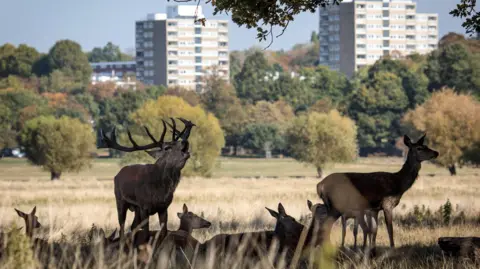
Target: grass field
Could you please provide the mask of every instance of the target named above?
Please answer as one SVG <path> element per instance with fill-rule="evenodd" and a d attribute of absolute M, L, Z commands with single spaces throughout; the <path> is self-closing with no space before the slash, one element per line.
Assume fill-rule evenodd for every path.
<path fill-rule="evenodd" d="M 320 203 L 315 187 L 319 180 L 315 177 L 315 169 L 296 162 L 290 159 L 243 159 L 221 158 L 216 166 L 213 178 L 183 178 L 178 186 L 173 203 L 169 209 L 169 229 L 177 229 L 179 223 L 175 212 L 180 212 L 182 204 L 186 203 L 191 211 L 202 215 L 213 224 L 208 230 L 194 232 L 194 237 L 202 241 L 220 232 L 233 232 L 259 230 L 273 227 L 274 221 L 264 207 L 276 208 L 281 201 L 288 213 L 298 219 L 304 220 L 309 213 L 306 203 L 307 199 Z M 21 160 L 13 159 L 1 159 L 0 164 L 0 225 L 4 229 L 14 222 L 19 226 L 24 225 L 13 209 L 15 207 L 28 212 L 36 204 L 39 220 L 43 225 L 38 234 L 52 240 L 60 239 L 63 233 L 69 238 L 86 231 L 94 224 L 110 231 L 117 227 L 115 203 L 113 191 L 113 178 L 120 168 L 116 160 L 101 159 L 96 161 L 90 169 L 77 174 L 64 174 L 61 181 L 51 182 L 48 173 Z M 480 178 L 478 169 L 468 168 L 459 169 L 457 177 L 450 177 L 447 170 L 430 164 L 425 164 L 416 183 L 404 196 L 400 204 L 394 211 L 394 216 L 398 219 L 411 213 L 415 205 L 423 206 L 435 211 L 449 199 L 456 213 L 463 211 L 468 219 L 480 219 Z M 454 262 L 444 259 L 436 245 L 437 238 L 441 236 L 480 236 L 480 224 L 475 222 L 467 222 L 451 225 L 440 225 L 433 227 L 407 226 L 396 220 L 395 235 L 397 249 L 389 254 L 398 263 L 380 268 L 453 268 Z M 327 169 L 326 174 L 341 171 L 395 171 L 401 168 L 402 160 L 398 158 L 370 158 L 358 160 L 354 163 L 336 165 Z M 385 248 L 388 244 L 387 233 L 384 224 L 379 227 L 377 245 Z M 339 244 L 341 231 L 338 225 L 333 230 L 331 238 L 333 242 Z M 158 219 L 151 216 L 151 227 L 158 229 Z M 352 244 L 352 234 L 350 229 L 347 233 L 347 244 Z M 131 223 L 134 214 L 129 213 L 126 223 Z M 346 263 L 340 263 L 339 267 L 347 267 Z"/>

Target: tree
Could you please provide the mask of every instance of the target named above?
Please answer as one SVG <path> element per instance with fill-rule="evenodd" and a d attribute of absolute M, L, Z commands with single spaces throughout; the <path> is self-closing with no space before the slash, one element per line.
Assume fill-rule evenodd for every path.
<path fill-rule="evenodd" d="M 304 76 L 312 89 L 312 100 L 310 105 L 314 103 L 317 100 L 322 99 L 328 97 L 333 103 L 337 105 L 345 103 L 351 93 L 351 89 L 348 80 L 345 75 L 336 71 L 331 70 L 327 67 L 323 66 L 319 66 L 314 69 L 309 68 L 305 68 L 300 71 L 300 74 Z"/>
<path fill-rule="evenodd" d="M 8 43 L 0 47 L 0 77 L 7 77 L 10 75 L 15 75 L 27 78 L 31 76 L 34 63 L 40 58 L 40 54 L 35 48 L 22 44 L 16 48 L 12 45 Z"/>
<path fill-rule="evenodd" d="M 312 164 L 316 167 L 318 176 L 321 178 L 326 164 L 334 162 L 344 162 L 351 161 L 357 156 L 356 129 L 355 123 L 347 117 L 342 116 L 335 109 L 326 114 L 313 112 L 296 118 L 287 130 L 285 138 L 288 150 L 292 157 L 299 161 Z"/>
<path fill-rule="evenodd" d="M 265 78 L 267 74 L 271 73 L 271 68 L 268 63 L 262 51 L 256 51 L 251 55 L 246 58 L 241 70 L 235 77 L 234 84 L 237 94 L 239 98 L 245 99 L 253 103 L 262 100 L 269 100 L 270 95 L 269 92 L 269 86 L 270 82 Z"/>
<path fill-rule="evenodd" d="M 269 88 L 270 86 L 269 95 L 263 100 L 270 101 L 276 101 L 281 99 L 288 100 L 288 102 L 295 110 L 302 107 L 306 107 L 312 104 L 314 96 L 312 90 L 306 82 L 297 77 L 293 77 L 288 73 L 281 73 L 279 77 L 274 81 L 270 83 Z"/>
<path fill-rule="evenodd" d="M 476 33 L 480 32 L 480 15 L 476 9 L 476 0 L 460 0 L 460 4 L 457 4 L 456 8 L 452 10 L 449 14 L 453 15 L 455 17 L 466 18 L 462 25 L 466 30 L 469 34 Z"/>
<path fill-rule="evenodd" d="M 200 103 L 200 98 L 198 94 L 195 91 L 186 89 L 180 86 L 172 86 L 174 87 L 169 87 L 164 94 L 167 95 L 180 97 L 188 103 L 193 106 L 199 105 Z"/>
<path fill-rule="evenodd" d="M 473 147 L 475 143 L 480 141 L 480 110 L 480 104 L 469 95 L 455 93 L 452 89 L 444 88 L 441 91 L 434 93 L 430 99 L 420 106 L 406 114 L 403 119 L 403 123 L 406 128 L 412 129 L 418 132 L 428 132 L 428 145 L 441 153 L 435 161 L 442 165 L 448 167 L 452 175 L 456 174 L 456 169 L 455 164 L 459 162 L 466 151 Z"/>
<path fill-rule="evenodd" d="M 244 133 L 242 137 L 242 145 L 248 148 L 255 150 L 257 152 L 261 152 L 263 151 L 267 154 L 265 155 L 268 159 L 268 155 L 267 153 L 273 150 L 284 150 L 284 141 L 279 128 L 278 125 L 272 124 L 263 124 L 253 123 L 246 126 Z"/>
<path fill-rule="evenodd" d="M 28 121 L 22 131 L 20 140 L 25 149 L 26 155 L 30 162 L 36 165 L 42 166 L 46 170 L 51 172 L 51 180 L 60 179 L 61 174 L 68 171 L 77 172 L 89 166 L 91 159 L 91 154 L 95 149 L 94 145 L 95 141 L 94 134 L 90 125 L 81 123 L 80 120 L 63 117 L 57 119 L 51 116 L 41 116 Z"/>
<path fill-rule="evenodd" d="M 480 54 L 472 54 L 462 43 L 456 43 L 444 46 L 433 52 L 428 58 L 428 63 L 425 71 L 430 80 L 430 84 L 429 87 L 431 91 L 440 89 L 445 86 L 456 89 L 456 91 L 465 93 L 470 92 L 480 97 Z"/>
<path fill-rule="evenodd" d="M 265 101 L 259 101 L 256 105 L 249 108 L 248 111 L 250 122 L 266 124 L 271 123 L 277 124 L 285 127 L 289 121 L 290 121 L 294 118 L 294 114 L 293 110 L 289 104 L 282 100 L 280 100 L 274 103 L 270 103 Z"/>
<path fill-rule="evenodd" d="M 61 40 L 56 42 L 54 46 L 50 50 L 48 56 L 48 62 L 50 71 L 59 70 L 69 77 L 74 78 L 76 82 L 81 82 L 85 84 L 89 83 L 92 70 L 87 57 L 83 52 L 80 45 L 74 41 L 68 40 Z"/>
<path fill-rule="evenodd" d="M 162 96 L 155 100 L 149 101 L 131 115 L 132 121 L 138 126 L 146 125 L 150 129 L 152 133 L 160 134 L 163 129 L 161 119 L 168 120 L 169 117 L 182 117 L 191 121 L 196 124 L 189 139 L 191 156 L 182 172 L 186 175 L 195 175 L 210 176 L 215 163 L 225 142 L 224 137 L 217 118 L 212 114 L 205 111 L 199 106 L 192 106 L 180 98 L 173 96 Z M 126 155 L 124 162 L 131 162 L 141 160 L 149 162 L 155 161 L 144 152 L 137 152 Z M 150 143 L 151 141 L 144 133 L 143 128 L 137 128 L 138 133 L 143 136 L 138 135 L 133 138 L 140 143 Z M 181 129 L 184 127 L 180 126 L 177 128 Z M 126 137 L 123 138 L 126 142 Z"/>
<path fill-rule="evenodd" d="M 97 47 L 93 48 L 91 52 L 87 53 L 88 58 L 89 62 L 104 62 L 125 61 L 130 61 L 134 58 L 127 54 L 121 52 L 119 46 L 115 45 L 111 42 L 108 42 L 103 48 Z"/>
<path fill-rule="evenodd" d="M 409 102 L 408 97 L 402 87 L 402 81 L 396 74 L 382 70 L 371 74 L 373 78 L 364 77 L 360 79 L 361 83 L 356 88 L 351 99 L 348 109 L 348 114 L 356 121 L 358 128 L 358 140 L 360 148 L 360 153 L 364 155 L 371 152 L 378 151 L 389 152 L 396 151 L 395 146 L 395 140 L 401 135 L 400 121 L 403 114 L 409 106 Z M 368 76 L 368 73 L 364 75 Z"/>

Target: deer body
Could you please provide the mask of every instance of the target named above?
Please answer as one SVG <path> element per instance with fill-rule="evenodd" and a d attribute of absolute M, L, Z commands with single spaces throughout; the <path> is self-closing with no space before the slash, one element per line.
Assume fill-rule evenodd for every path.
<path fill-rule="evenodd" d="M 164 142 L 164 138 L 167 130 L 165 121 L 162 120 L 164 129 L 158 142 L 150 133 L 149 130 L 145 127 L 147 133 L 153 143 L 142 146 L 137 145 L 128 130 L 128 138 L 134 147 L 127 147 L 119 145 L 116 141 L 115 129 L 109 138 L 102 132 L 103 139 L 106 144 L 106 147 L 128 152 L 144 150 L 157 160 L 154 164 L 139 164 L 126 166 L 121 169 L 114 179 L 114 191 L 116 199 L 118 218 L 120 226 L 120 238 L 124 238 L 124 229 L 127 211 L 135 211 L 135 216 L 132 226 L 132 231 L 141 223 L 146 235 L 149 236 L 149 222 L 148 220 L 150 215 L 158 214 L 161 227 L 161 239 L 167 234 L 167 227 L 168 215 L 167 210 L 173 199 L 174 192 L 179 183 L 182 170 L 190 156 L 188 149 L 189 148 L 188 137 L 190 133 L 190 129 L 195 125 L 189 121 L 179 118 L 185 125 L 184 131 L 180 132 L 176 130 L 175 120 L 171 119 L 173 124 L 172 141 L 168 142 Z M 146 151 L 147 149 L 158 148 L 155 150 Z"/>
<path fill-rule="evenodd" d="M 399 203 L 403 195 L 414 183 L 420 170 L 422 161 L 433 159 L 438 156 L 438 152 L 434 151 L 423 145 L 425 135 L 416 143 L 412 143 L 409 138 L 405 135 L 404 142 L 409 148 L 407 159 L 401 170 L 395 173 L 384 172 L 362 173 L 335 173 L 328 176 L 317 185 L 317 192 L 319 196 L 324 202 L 328 209 L 329 219 L 329 229 L 338 218 L 342 216 L 346 218 L 356 218 L 365 233 L 369 234 L 373 232 L 376 236 L 376 224 L 371 230 L 363 217 L 370 211 L 377 212 L 383 209 L 384 213 L 391 246 L 394 248 L 392 214 L 394 209 Z M 375 242 L 372 238 L 370 243 L 375 247 Z M 370 222 L 373 218 L 367 218 Z"/>

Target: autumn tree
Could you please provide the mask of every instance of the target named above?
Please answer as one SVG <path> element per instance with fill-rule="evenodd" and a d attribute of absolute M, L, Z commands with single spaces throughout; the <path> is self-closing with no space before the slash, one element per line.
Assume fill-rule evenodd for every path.
<path fill-rule="evenodd" d="M 420 106 L 406 114 L 403 119 L 403 123 L 406 128 L 412 129 L 418 132 L 428 132 L 427 139 L 428 146 L 437 150 L 440 154 L 436 161 L 442 165 L 448 167 L 452 175 L 456 175 L 456 169 L 455 165 L 460 161 L 464 153 L 475 145 L 476 142 L 480 141 L 480 110 L 480 104 L 469 95 L 455 93 L 452 89 L 445 88 L 438 92 L 434 93 L 430 99 Z"/>
<path fill-rule="evenodd" d="M 61 174 L 68 171 L 77 172 L 89 166 L 91 159 L 91 155 L 95 148 L 95 139 L 93 131 L 90 125 L 81 123 L 79 120 L 66 117 L 62 117 L 57 119 L 52 116 L 41 116 L 28 121 L 22 131 L 20 138 L 21 144 L 25 149 L 28 160 L 33 164 L 41 166 L 51 173 L 51 180 L 55 180 L 60 179 Z"/>
<path fill-rule="evenodd" d="M 185 175 L 195 175 L 210 176 L 215 163 L 225 142 L 223 134 L 218 119 L 212 114 L 205 111 L 199 106 L 192 106 L 182 99 L 174 96 L 162 96 L 155 100 L 150 100 L 137 110 L 131 114 L 131 120 L 139 127 L 135 129 L 132 126 L 132 131 L 136 131 L 133 138 L 140 143 L 151 143 L 151 141 L 140 126 L 144 125 L 148 127 L 152 133 L 159 134 L 163 131 L 161 119 L 168 120 L 169 117 L 177 118 L 182 117 L 191 121 L 196 124 L 189 139 L 191 156 L 183 171 Z M 123 163 L 137 162 L 140 160 L 147 162 L 155 162 L 152 158 L 144 152 L 134 152 L 125 156 Z M 126 144 L 128 140 L 124 135 L 123 140 Z M 184 127 L 178 122 L 178 128 L 180 129 Z"/>
<path fill-rule="evenodd" d="M 297 117 L 290 126 L 287 131 L 285 140 L 288 147 L 288 150 L 292 157 L 299 161 L 314 165 L 317 170 L 318 177 L 322 178 L 324 165 L 335 162 L 344 162 L 351 161 L 357 156 L 356 129 L 355 123 L 347 117 L 343 116 L 336 110 L 333 110 L 328 113 L 318 113 L 314 112 Z"/>
<path fill-rule="evenodd" d="M 187 102 L 189 104 L 193 106 L 199 105 L 201 101 L 199 95 L 195 92 L 197 91 L 190 90 L 180 86 L 173 86 L 169 88 L 165 91 L 164 95 L 176 96 L 181 98 Z"/>

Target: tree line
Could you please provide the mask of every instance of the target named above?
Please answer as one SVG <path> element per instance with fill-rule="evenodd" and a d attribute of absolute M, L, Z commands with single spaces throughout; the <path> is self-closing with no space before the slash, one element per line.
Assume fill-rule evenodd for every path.
<path fill-rule="evenodd" d="M 24 146 L 31 161 L 43 165 L 48 162 L 74 159 L 89 155 L 96 144 L 100 146 L 99 129 L 110 131 L 116 126 L 122 142 L 127 143 L 126 127 L 130 128 L 137 141 L 144 139 L 141 125 L 147 125 L 152 130 L 160 130 L 162 117 L 181 116 L 197 123 L 199 129 L 192 135 L 193 156 L 185 173 L 209 175 L 222 148 L 225 154 L 238 155 L 240 151 L 265 156 L 270 154 L 290 156 L 314 165 L 320 176 L 325 165 L 332 162 L 349 161 L 358 155 L 383 154 L 401 154 L 402 147 L 399 139 L 405 132 L 419 134 L 425 131 L 429 133 L 429 145 L 441 152 L 438 162 L 455 172 L 455 164 L 479 162 L 480 135 L 474 126 L 479 126 L 478 102 L 480 95 L 479 41 L 468 39 L 456 34 L 449 34 L 440 40 L 438 49 L 427 55 L 414 54 L 400 60 L 384 58 L 372 65 L 361 69 L 350 79 L 323 66 L 315 66 L 314 59 L 318 41 L 313 34 L 310 43 L 296 46 L 290 51 L 267 52 L 255 49 L 230 54 L 230 84 L 218 76 L 215 71 L 204 79 L 205 89 L 201 94 L 178 87 L 146 86 L 139 84 L 136 91 L 116 88 L 112 83 L 89 84 L 91 69 L 88 60 L 108 61 L 122 59 L 113 43 L 85 54 L 78 44 L 69 40 L 58 41 L 47 54 L 38 53 L 35 49 L 24 45 L 16 47 L 6 44 L 0 48 L 0 127 L 5 135 L 0 138 L 0 147 Z M 84 128 L 79 126 L 89 126 L 94 135 L 82 135 L 86 139 L 93 139 L 92 147 L 76 146 L 85 149 L 81 154 L 69 157 L 59 154 L 45 158 L 46 153 L 35 152 L 39 148 L 60 148 L 75 151 L 75 140 Z M 61 135 L 65 140 L 72 139 L 71 146 L 50 141 L 40 135 L 39 126 L 46 126 L 42 132 L 48 134 L 64 125 L 73 128 Z M 151 161 L 147 154 L 139 153 L 126 155 L 122 162 Z M 64 171 L 79 169 L 83 161 L 72 168 L 64 164 Z M 62 172 L 48 167 L 52 174 Z"/>

